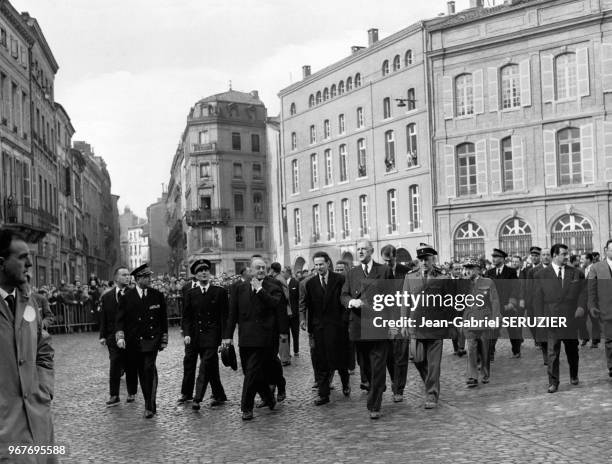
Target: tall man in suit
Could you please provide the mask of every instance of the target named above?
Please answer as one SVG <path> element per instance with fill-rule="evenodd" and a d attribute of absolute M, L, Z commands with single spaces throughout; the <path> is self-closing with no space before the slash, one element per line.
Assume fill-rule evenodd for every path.
<path fill-rule="evenodd" d="M 210 283 L 211 276 L 210 272 L 211 262 L 206 259 L 198 259 L 191 265 L 191 271 L 196 277 L 197 285 L 186 292 L 184 310 L 184 342 L 186 346 L 193 345 L 193 349 L 197 350 L 200 358 L 200 366 L 196 384 L 196 392 L 193 402 L 192 409 L 199 410 L 209 382 L 212 390 L 211 406 L 216 406 L 226 402 L 227 398 L 220 380 L 218 353 L 217 349 L 221 345 L 223 325 L 227 322 L 228 310 L 228 295 L 225 289 Z"/>
<path fill-rule="evenodd" d="M 581 346 L 585 346 L 591 337 L 591 348 L 597 348 L 601 340 L 601 328 L 599 318 L 595 318 L 592 316 L 590 311 L 587 311 L 587 315 L 581 322 L 579 329 L 579 333 L 582 340 Z M 581 255 L 581 260 L 580 264 L 584 274 L 587 278 L 594 262 L 593 253 L 585 253 Z M 591 322 L 591 335 L 589 338 L 589 334 L 586 321 L 588 316 Z"/>
<path fill-rule="evenodd" d="M 362 314 L 362 307 L 365 303 L 364 290 L 369 281 L 387 279 L 387 267 L 372 260 L 373 248 L 370 240 L 360 240 L 357 244 L 357 253 L 360 264 L 349 271 L 342 289 L 342 304 L 350 311 L 349 320 L 349 336 L 355 343 L 361 376 L 361 388 L 368 390 L 367 408 L 370 412 L 370 419 L 378 419 L 382 415 L 380 411 L 383 393 L 385 388 L 387 358 L 389 350 L 389 340 L 363 340 L 361 322 Z"/>
<path fill-rule="evenodd" d="M 507 316 L 516 316 L 519 312 L 519 303 L 517 297 L 519 292 L 518 285 L 517 274 L 515 270 L 505 265 L 505 260 L 508 256 L 506 252 L 500 249 L 494 248 L 491 256 L 494 267 L 488 271 L 484 276 L 494 280 L 500 301 L 502 317 Z M 520 328 L 511 328 L 507 328 L 511 343 L 513 358 L 521 358 L 521 345 L 523 341 Z M 490 358 L 493 362 L 497 337 L 490 342 Z"/>
<path fill-rule="evenodd" d="M 345 277 L 331 271 L 332 262 L 327 252 L 319 251 L 314 254 L 315 276 L 306 282 L 307 291 L 305 304 L 307 309 L 308 331 L 313 336 L 313 353 L 317 359 L 315 376 L 317 381 L 319 395 L 314 404 L 318 406 L 329 402 L 330 388 L 330 378 L 337 369 L 341 379 L 344 396 L 350 396 L 349 374 L 347 367 L 347 355 L 348 333 L 346 329 L 345 320 L 348 316 L 342 305 L 340 297 Z"/>
<path fill-rule="evenodd" d="M 126 349 L 129 361 L 136 366 L 139 380 L 145 401 L 145 407 L 144 418 L 152 418 L 156 413 L 156 398 L 158 379 L 156 364 L 157 353 L 166 348 L 168 343 L 168 324 L 165 298 L 163 294 L 154 288 L 150 288 L 151 272 L 147 262 L 132 271 L 131 275 L 136 279 L 136 287 L 129 289 L 119 301 L 116 322 L 116 334 L 117 346 L 121 349 Z"/>
<path fill-rule="evenodd" d="M 244 376 L 241 405 L 243 421 L 253 419 L 254 398 L 258 392 L 270 409 L 274 409 L 276 401 L 269 386 L 271 379 L 266 377 L 273 369 L 274 358 L 276 358 L 277 338 L 287 339 L 289 329 L 283 292 L 276 280 L 266 275 L 266 264 L 262 258 L 256 257 L 251 260 L 252 279 L 248 282 L 242 282 L 236 286 L 230 296 L 229 314 L 223 341 L 224 346 L 232 344 L 233 334 L 237 323 L 239 327 L 239 350 Z"/>
<path fill-rule="evenodd" d="M 567 265 L 569 254 L 567 246 L 562 244 L 555 244 L 551 247 L 552 265 L 538 272 L 535 277 L 534 308 L 536 316 L 553 317 L 565 317 L 567 327 L 556 328 L 550 327 L 544 329 L 548 350 L 548 371 L 549 383 L 548 392 L 553 393 L 558 390 L 559 382 L 559 358 L 561 341 L 563 342 L 570 370 L 570 381 L 573 386 L 579 383 L 578 376 L 579 358 L 577 332 L 578 320 L 584 316 L 587 300 L 586 287 L 583 272 L 578 268 Z"/>
<path fill-rule="evenodd" d="M 130 279 L 128 268 L 120 267 L 115 270 L 114 277 L 115 286 L 104 294 L 101 298 L 100 331 L 100 344 L 107 347 L 109 354 L 110 364 L 109 381 L 110 397 L 106 404 L 108 408 L 119 404 L 120 381 L 122 369 L 126 372 L 127 400 L 128 403 L 134 402 L 137 391 L 138 381 L 137 372 L 132 363 L 128 363 L 126 357 L 126 351 L 118 348 L 115 337 L 116 330 L 115 326 L 116 318 L 120 300 L 124 294 Z"/>
<path fill-rule="evenodd" d="M 196 370 L 199 352 L 195 344 L 185 344 L 185 349 L 183 361 L 183 377 L 181 385 L 181 394 L 177 402 L 179 404 L 183 404 L 193 399 L 193 393 L 195 384 Z M 184 285 L 181 290 L 181 299 L 183 307 L 181 323 L 181 332 L 184 336 L 185 330 L 185 325 L 184 308 L 187 294 L 189 291 L 197 286 L 197 280 L 194 275 L 191 280 Z M 193 262 L 190 270 L 193 268 Z"/>
<path fill-rule="evenodd" d="M 282 272 L 286 280 L 289 293 L 289 304 L 291 311 L 291 315 L 289 316 L 291 345 L 293 345 L 293 357 L 299 357 L 299 323 L 300 322 L 299 315 L 299 281 L 292 276 L 291 268 L 289 266 L 285 266 Z"/>
<path fill-rule="evenodd" d="M 612 239 L 608 239 L 605 249 L 605 260 L 594 262 L 590 270 L 588 277 L 588 307 L 592 317 L 598 320 L 602 326 L 602 330 L 605 341 L 605 352 L 609 376 L 612 377 Z"/>

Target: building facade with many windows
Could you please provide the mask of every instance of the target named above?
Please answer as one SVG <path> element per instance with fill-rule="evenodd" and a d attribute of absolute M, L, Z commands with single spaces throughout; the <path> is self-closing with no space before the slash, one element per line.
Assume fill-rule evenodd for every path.
<path fill-rule="evenodd" d="M 368 47 L 352 47 L 350 56 L 313 74 L 308 66 L 303 67 L 303 80 L 280 91 L 281 121 L 283 211 L 287 226 L 287 246 L 290 264 L 299 270 L 306 262 L 310 267 L 313 254 L 319 250 L 326 250 L 334 261 L 341 258 L 354 262 L 356 242 L 364 237 L 372 241 L 377 252 L 383 245 L 390 243 L 400 249 L 400 261 L 407 261 L 420 242 L 432 240 L 432 233 L 428 113 L 424 47 L 424 23 L 418 23 L 379 41 L 377 29 L 368 30 Z"/>
<path fill-rule="evenodd" d="M 530 245 L 548 247 L 557 242 L 567 243 L 572 253 L 599 250 L 610 236 L 610 183 L 612 179 L 612 122 L 606 109 L 612 101 L 612 2 L 581 0 L 556 1 L 536 0 L 527 2 L 514 2 L 491 8 L 474 8 L 449 17 L 429 27 L 430 79 L 434 103 L 433 145 L 435 165 L 434 201 L 436 241 L 442 259 L 489 255 L 494 246 L 513 254 L 527 255 Z"/>

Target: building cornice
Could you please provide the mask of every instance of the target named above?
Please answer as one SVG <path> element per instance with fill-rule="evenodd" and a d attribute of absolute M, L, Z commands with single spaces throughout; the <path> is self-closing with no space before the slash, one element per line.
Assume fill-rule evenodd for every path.
<path fill-rule="evenodd" d="M 30 30 L 27 24 L 17 10 L 6 0 L 0 0 L 0 11 L 3 15 L 8 21 L 24 38 L 29 45 L 33 44 L 35 39 Z"/>
<path fill-rule="evenodd" d="M 31 29 L 36 42 L 38 42 L 41 47 L 42 51 L 50 65 L 54 74 L 56 74 L 59 68 L 59 66 L 52 52 L 40 27 L 37 20 L 29 15 L 30 14 L 26 12 L 22 12 L 22 16 L 26 21 L 28 25 Z"/>

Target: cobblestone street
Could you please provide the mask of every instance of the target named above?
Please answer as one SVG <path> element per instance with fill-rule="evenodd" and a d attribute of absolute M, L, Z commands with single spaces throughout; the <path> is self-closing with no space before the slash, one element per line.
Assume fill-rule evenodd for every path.
<path fill-rule="evenodd" d="M 450 341 L 446 341 L 442 369 L 441 406 L 436 410 L 424 410 L 420 380 L 412 364 L 409 369 L 405 403 L 392 403 L 389 385 L 383 401 L 383 417 L 377 421 L 370 421 L 365 404 L 365 393 L 359 391 L 359 373 L 351 377 L 352 394 L 349 400 L 342 396 L 337 377 L 331 403 L 320 407 L 313 406 L 312 373 L 307 349 L 286 368 L 288 399 L 274 411 L 256 408 L 253 422 L 241 422 L 239 406 L 242 374 L 221 366 L 222 381 L 229 399 L 227 404 L 218 408 L 203 407 L 200 412 L 193 412 L 190 405 L 176 406 L 181 381 L 183 348 L 178 330 L 172 329 L 169 348 L 159 355 L 158 415 L 152 420 L 142 419 L 143 401 L 141 396 L 131 406 L 125 403 L 125 385 L 122 380 L 122 405 L 106 410 L 108 361 L 106 348 L 98 346 L 97 334 L 89 333 L 55 336 L 56 362 L 56 389 L 54 402 L 56 443 L 69 447 L 69 455 L 61 462 L 167 462 L 238 463 L 245 462 L 396 463 L 483 462 L 512 463 L 610 463 L 610 419 L 612 412 L 612 384 L 607 375 L 602 346 L 598 349 L 581 348 L 580 385 L 571 387 L 565 356 L 561 361 L 561 384 L 558 394 L 548 394 L 546 370 L 532 340 L 525 340 L 522 359 L 511 359 L 508 340 L 499 342 L 490 384 L 473 389 L 466 389 L 464 374 L 466 359 L 453 356 Z M 302 334 L 301 346 L 307 346 L 307 338 Z"/>

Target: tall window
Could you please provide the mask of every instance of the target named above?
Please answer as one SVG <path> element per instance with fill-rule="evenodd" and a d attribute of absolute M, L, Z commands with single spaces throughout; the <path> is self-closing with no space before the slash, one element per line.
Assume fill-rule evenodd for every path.
<path fill-rule="evenodd" d="M 241 140 L 240 133 L 238 132 L 232 132 L 232 149 L 235 150 L 241 150 Z"/>
<path fill-rule="evenodd" d="M 360 220 L 360 236 L 362 237 L 368 235 L 369 231 L 368 229 L 369 225 L 368 218 L 368 204 L 366 195 L 361 195 L 359 198 Z"/>
<path fill-rule="evenodd" d="M 338 95 L 342 95 L 343 94 L 345 89 L 344 82 L 342 81 L 340 81 L 338 85 Z"/>
<path fill-rule="evenodd" d="M 318 163 L 317 154 L 315 153 L 316 154 L 311 154 L 310 158 L 311 170 L 311 189 L 317 188 L 318 184 Z"/>
<path fill-rule="evenodd" d="M 569 248 L 571 254 L 578 254 L 593 251 L 593 227 L 589 220 L 578 214 L 566 214 L 559 218 L 553 225 L 551 239 L 551 243 L 565 243 Z"/>
<path fill-rule="evenodd" d="M 262 179 L 262 167 L 260 163 L 254 163 L 252 168 L 253 178 L 254 179 Z"/>
<path fill-rule="evenodd" d="M 330 136 L 330 122 L 327 118 L 325 121 L 324 119 L 324 139 L 328 139 Z"/>
<path fill-rule="evenodd" d="M 556 96 L 558 100 L 569 98 L 576 97 L 577 93 L 576 57 L 575 53 L 566 53 L 556 57 L 555 62 L 555 70 Z"/>
<path fill-rule="evenodd" d="M 460 225 L 456 231 L 454 237 L 454 259 L 460 259 L 472 257 L 480 257 L 484 256 L 485 249 L 484 238 L 484 232 L 482 228 L 474 222 L 469 221 Z"/>
<path fill-rule="evenodd" d="M 330 96 L 332 98 L 336 97 L 336 92 L 337 94 L 336 88 L 336 84 L 331 85 Z"/>
<path fill-rule="evenodd" d="M 473 82 L 471 74 L 462 74 L 455 79 L 455 96 L 456 112 L 457 116 L 462 116 L 474 114 L 473 91 Z"/>
<path fill-rule="evenodd" d="M 416 108 L 415 89 L 413 88 L 409 88 L 407 92 L 407 110 L 410 111 L 415 109 Z"/>
<path fill-rule="evenodd" d="M 251 134 L 251 138 L 252 152 L 259 152 L 260 150 L 260 139 L 258 134 Z"/>
<path fill-rule="evenodd" d="M 297 244 L 301 243 L 302 234 L 301 225 L 301 214 L 299 209 L 294 209 L 294 222 L 295 240 L 295 244 Z"/>
<path fill-rule="evenodd" d="M 338 133 L 340 134 L 344 134 L 345 132 L 345 118 L 344 114 L 340 114 L 338 117 Z"/>
<path fill-rule="evenodd" d="M 383 99 L 383 118 L 386 119 L 391 117 L 391 106 L 390 99 L 391 98 L 387 97 Z"/>
<path fill-rule="evenodd" d="M 290 115 L 295 115 L 296 113 L 296 105 L 295 103 L 291 103 L 290 108 Z"/>
<path fill-rule="evenodd" d="M 320 205 L 316 204 L 312 206 L 313 224 L 313 238 L 315 242 L 320 240 L 320 234 L 321 230 L 320 223 L 320 215 L 319 206 Z"/>
<path fill-rule="evenodd" d="M 520 98 L 520 81 L 519 66 L 514 64 L 504 66 L 501 70 L 502 107 L 505 109 L 509 108 L 520 107 L 521 103 Z"/>
<path fill-rule="evenodd" d="M 310 143 L 312 144 L 316 143 L 316 129 L 315 125 L 311 125 L 310 128 Z"/>
<path fill-rule="evenodd" d="M 349 200 L 345 198 L 341 200 L 342 222 L 342 238 L 345 239 L 350 237 L 350 211 Z"/>
<path fill-rule="evenodd" d="M 457 158 L 459 189 L 459 195 L 468 195 L 477 193 L 477 184 L 476 165 L 475 148 L 473 143 L 463 143 L 457 147 Z"/>
<path fill-rule="evenodd" d="M 366 157 L 366 150 L 365 139 L 362 138 L 357 141 L 357 149 L 358 171 L 358 177 L 363 177 L 367 176 Z"/>
<path fill-rule="evenodd" d="M 405 60 L 404 58 L 405 66 L 411 65 L 412 63 L 413 58 L 412 55 L 412 50 L 407 50 L 405 54 Z"/>
<path fill-rule="evenodd" d="M 359 88 L 361 85 L 361 77 L 360 73 L 358 73 L 355 75 L 354 84 L 355 88 Z"/>
<path fill-rule="evenodd" d="M 347 181 L 347 154 L 346 145 L 342 144 L 339 148 L 339 172 L 340 182 Z"/>
<path fill-rule="evenodd" d="M 395 169 L 395 146 L 394 131 L 390 130 L 385 133 L 385 164 L 387 172 Z"/>
<path fill-rule="evenodd" d="M 327 101 L 329 98 L 329 89 L 326 87 L 323 92 L 323 101 Z"/>
<path fill-rule="evenodd" d="M 581 161 L 580 128 L 567 128 L 558 132 L 557 137 L 557 144 L 559 181 L 559 185 L 568 185 L 582 182 Z"/>
<path fill-rule="evenodd" d="M 387 199 L 388 229 L 388 233 L 392 233 L 397 232 L 398 228 L 397 219 L 397 193 L 395 189 L 391 189 L 387 191 Z"/>
<path fill-rule="evenodd" d="M 309 107 L 313 107 L 315 104 L 315 99 L 314 95 L 311 94 L 309 97 Z"/>
<path fill-rule="evenodd" d="M 382 65 L 382 75 L 385 76 L 389 74 L 389 61 L 387 60 L 385 60 Z"/>
<path fill-rule="evenodd" d="M 317 91 L 316 96 L 316 104 L 320 104 L 322 100 L 322 96 L 320 91 Z"/>
<path fill-rule="evenodd" d="M 393 71 L 397 71 L 400 69 L 401 63 L 400 57 L 401 56 L 397 55 L 394 57 L 393 64 Z"/>
<path fill-rule="evenodd" d="M 514 186 L 513 179 L 513 165 L 512 148 L 511 137 L 507 137 L 501 140 L 502 164 L 502 183 L 504 191 L 512 191 Z"/>
<path fill-rule="evenodd" d="M 325 185 L 329 185 L 332 184 L 333 180 L 332 169 L 332 156 L 331 151 L 330 149 L 326 149 L 324 153 L 325 163 Z"/>
<path fill-rule="evenodd" d="M 242 193 L 234 193 L 234 210 L 236 218 L 243 218 L 244 214 L 244 197 Z"/>
<path fill-rule="evenodd" d="M 297 134 L 294 132 L 292 132 L 291 135 L 291 148 L 292 150 L 296 150 L 297 148 Z"/>
<path fill-rule="evenodd" d="M 254 228 L 255 236 L 255 248 L 259 249 L 263 249 L 264 248 L 264 244 L 263 233 L 264 229 L 263 226 L 257 226 Z"/>
<path fill-rule="evenodd" d="M 418 185 L 411 185 L 409 188 L 410 224 L 410 231 L 421 230 L 421 219 L 420 196 L 419 189 Z"/>
<path fill-rule="evenodd" d="M 531 228 L 525 221 L 516 217 L 510 219 L 501 227 L 499 235 L 499 244 L 501 249 L 505 250 L 508 254 L 525 256 L 529 254 L 529 250 L 532 244 Z"/>
<path fill-rule="evenodd" d="M 236 178 L 242 178 L 243 174 L 242 173 L 242 164 L 240 163 L 233 163 L 233 177 Z"/>
<path fill-rule="evenodd" d="M 298 162 L 295 158 L 291 163 L 292 167 L 292 192 L 294 193 L 298 193 L 299 191 L 299 173 Z"/>
<path fill-rule="evenodd" d="M 210 169 L 210 164 L 209 162 L 205 162 L 201 164 L 200 165 L 200 177 L 203 178 L 209 178 L 211 174 Z"/>
<path fill-rule="evenodd" d="M 206 130 L 202 130 L 204 131 L 200 131 L 198 135 L 199 144 L 208 144 L 210 141 L 209 136 L 209 132 Z"/>
<path fill-rule="evenodd" d="M 357 128 L 361 128 L 364 127 L 364 122 L 363 109 L 362 107 L 358 107 L 357 110 Z"/>
<path fill-rule="evenodd" d="M 418 164 L 417 151 L 417 141 L 416 124 L 412 123 L 406 126 L 406 136 L 407 148 L 408 162 L 408 166 L 415 166 Z"/>
<path fill-rule="evenodd" d="M 353 82 L 352 77 L 349 76 L 346 80 L 346 90 L 347 92 L 351 91 L 353 86 Z"/>
<path fill-rule="evenodd" d="M 327 228 L 328 240 L 331 240 L 335 238 L 335 217 L 334 202 L 327 202 Z"/>

